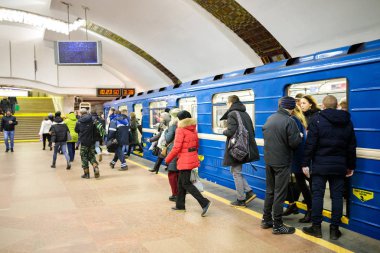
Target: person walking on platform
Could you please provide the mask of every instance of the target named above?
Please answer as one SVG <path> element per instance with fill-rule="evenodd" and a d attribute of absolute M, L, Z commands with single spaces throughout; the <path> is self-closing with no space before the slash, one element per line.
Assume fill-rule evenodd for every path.
<path fill-rule="evenodd" d="M 127 164 L 125 160 L 125 156 L 123 150 L 123 146 L 128 145 L 129 143 L 129 133 L 130 127 L 126 109 L 123 109 L 119 115 L 118 114 L 111 120 L 110 125 L 108 129 L 108 140 L 116 139 L 117 143 L 117 148 L 116 148 L 114 157 L 109 166 L 113 169 L 118 159 L 121 163 L 121 167 L 120 170 L 123 171 L 127 170 L 128 168 Z"/>
<path fill-rule="evenodd" d="M 183 110 L 177 114 L 179 120 L 178 127 L 175 134 L 174 145 L 171 151 L 167 156 L 165 162 L 169 164 L 176 158 L 178 158 L 177 163 L 177 169 L 179 170 L 178 189 L 178 194 L 176 202 L 176 206 L 171 209 L 177 211 L 185 211 L 185 199 L 187 191 L 196 199 L 203 209 L 201 216 L 204 217 L 207 213 L 212 202 L 203 197 L 199 190 L 194 186 L 190 180 L 192 170 L 200 165 L 198 154 L 199 143 L 198 134 L 196 128 L 196 119 L 191 118 L 191 114 L 187 111 Z"/>
<path fill-rule="evenodd" d="M 330 229 L 330 239 L 336 240 L 342 235 L 339 228 L 343 211 L 343 194 L 345 177 L 352 177 L 356 164 L 356 139 L 353 126 L 348 112 L 343 110 L 337 110 L 337 98 L 331 95 L 327 95 L 323 100 L 322 108 L 325 109 L 319 113 L 310 125 L 305 147 L 304 158 L 302 163 L 304 175 L 312 177 L 312 203 L 313 207 L 311 216 L 312 226 L 303 228 L 304 233 L 320 238 L 322 237 L 321 227 L 324 196 L 327 181 L 329 182 L 330 194 L 332 201 L 332 213 Z M 311 169 L 307 166 L 311 163 Z"/>
<path fill-rule="evenodd" d="M 9 105 L 10 105 L 10 109 L 13 115 L 15 114 L 15 111 L 16 105 L 18 102 L 16 97 L 8 97 Z"/>
<path fill-rule="evenodd" d="M 53 142 L 54 144 L 53 159 L 52 163 L 51 168 L 56 168 L 56 164 L 57 154 L 58 154 L 60 150 L 64 155 L 66 159 L 67 163 L 67 165 L 66 169 L 69 170 L 71 167 L 71 165 L 67 151 L 67 139 L 69 130 L 66 124 L 64 124 L 63 120 L 60 116 L 60 114 L 57 114 L 50 130 L 52 144 Z"/>
<path fill-rule="evenodd" d="M 264 212 L 261 227 L 264 229 L 273 228 L 272 234 L 292 234 L 296 231 L 294 227 L 289 227 L 284 225 L 282 220 L 283 208 L 283 203 L 286 197 L 291 167 L 293 150 L 296 149 L 302 140 L 302 135 L 297 127 L 296 122 L 290 117 L 296 105 L 295 99 L 291 97 L 284 97 L 280 99 L 278 111 L 269 117 L 263 127 L 264 143 L 264 157 L 266 165 L 266 194 L 264 204 Z"/>
<path fill-rule="evenodd" d="M 78 140 L 78 134 L 75 130 L 76 125 L 77 121 L 77 118 L 74 112 L 70 112 L 67 116 L 67 119 L 64 121 L 66 125 L 67 125 L 70 132 L 71 138 L 71 140 L 68 140 L 67 143 L 68 152 L 70 160 L 70 162 L 73 162 L 75 157 L 75 145 Z"/>
<path fill-rule="evenodd" d="M 39 132 L 40 140 L 42 140 L 43 146 L 43 150 L 47 149 L 46 148 L 46 140 L 48 140 L 48 145 L 50 148 L 51 151 L 52 149 L 52 145 L 50 131 L 52 124 L 48 117 L 45 117 L 41 124 L 40 130 Z"/>
<path fill-rule="evenodd" d="M 95 142 L 94 135 L 96 130 L 91 116 L 85 108 L 82 108 L 80 111 L 81 116 L 77 123 L 76 122 L 75 130 L 78 134 L 79 140 L 81 144 L 80 151 L 82 166 L 84 173 L 81 178 L 90 179 L 89 166 L 89 161 L 93 167 L 95 178 L 99 178 L 100 175 L 99 170 L 98 163 L 95 156 Z"/>
<path fill-rule="evenodd" d="M 9 98 L 4 97 L 0 102 L 0 107 L 3 115 L 6 115 L 6 113 L 9 109 L 10 111 L 10 103 L 8 99 Z"/>
<path fill-rule="evenodd" d="M 255 134 L 251 118 L 246 111 L 245 104 L 241 103 L 238 96 L 234 95 L 228 97 L 227 102 L 228 111 L 222 116 L 221 120 L 227 120 L 227 129 L 223 133 L 227 138 L 226 146 L 224 155 L 223 166 L 231 166 L 231 172 L 233 176 L 237 194 L 237 200 L 232 202 L 231 205 L 237 207 L 244 207 L 256 197 L 251 188 L 248 184 L 242 173 L 242 168 L 243 164 L 259 160 L 259 153 L 255 138 Z M 230 152 L 230 147 L 234 139 L 235 134 L 238 130 L 239 123 L 240 121 L 248 132 L 248 155 L 241 160 L 238 160 L 233 157 Z"/>
<path fill-rule="evenodd" d="M 10 149 L 12 153 L 13 151 L 14 153 L 14 143 L 15 127 L 18 123 L 16 119 L 16 117 L 14 117 L 9 109 L 6 111 L 6 115 L 4 116 L 3 117 L 1 121 L 0 132 L 4 132 L 4 141 L 6 148 L 5 152 L 9 152 Z"/>

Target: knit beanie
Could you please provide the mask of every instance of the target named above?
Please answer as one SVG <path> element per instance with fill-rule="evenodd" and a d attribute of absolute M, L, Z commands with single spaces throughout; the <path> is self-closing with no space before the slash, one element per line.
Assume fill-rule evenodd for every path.
<path fill-rule="evenodd" d="M 179 112 L 177 116 L 179 120 L 182 120 L 187 118 L 191 118 L 191 114 L 187 111 L 185 110 L 183 110 Z"/>
<path fill-rule="evenodd" d="M 285 109 L 292 110 L 294 109 L 296 105 L 296 100 L 292 97 L 286 96 L 281 98 L 280 106 Z"/>
<path fill-rule="evenodd" d="M 170 110 L 170 114 L 172 118 L 177 118 L 178 116 L 178 114 L 181 110 L 178 108 L 173 108 Z"/>

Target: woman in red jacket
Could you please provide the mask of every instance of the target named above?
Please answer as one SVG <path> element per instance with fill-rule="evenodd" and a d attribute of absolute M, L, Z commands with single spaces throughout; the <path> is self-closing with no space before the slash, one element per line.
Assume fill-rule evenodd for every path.
<path fill-rule="evenodd" d="M 178 158 L 177 163 L 177 168 L 179 172 L 178 185 L 178 192 L 176 206 L 171 209 L 178 211 L 185 211 L 185 200 L 186 192 L 189 192 L 200 204 L 203 210 L 201 216 L 205 216 L 211 204 L 211 203 L 208 199 L 204 198 L 197 188 L 191 183 L 190 178 L 192 169 L 199 167 L 200 163 L 198 157 L 199 142 L 196 127 L 196 119 L 191 118 L 191 114 L 187 111 L 184 110 L 179 112 L 177 116 L 179 120 L 178 127 L 175 134 L 174 146 L 171 151 L 167 156 L 165 160 L 168 165 L 176 156 Z"/>

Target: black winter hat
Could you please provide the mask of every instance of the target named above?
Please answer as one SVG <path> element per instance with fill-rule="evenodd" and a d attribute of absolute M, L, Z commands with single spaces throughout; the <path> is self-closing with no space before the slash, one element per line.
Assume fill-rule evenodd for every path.
<path fill-rule="evenodd" d="M 180 111 L 177 115 L 178 119 L 181 120 L 188 118 L 191 118 L 192 117 L 190 113 L 188 111 L 184 110 Z"/>
<path fill-rule="evenodd" d="M 285 96 L 286 97 L 282 97 L 281 100 L 280 106 L 285 109 L 293 110 L 296 106 L 296 101 L 293 97 Z"/>

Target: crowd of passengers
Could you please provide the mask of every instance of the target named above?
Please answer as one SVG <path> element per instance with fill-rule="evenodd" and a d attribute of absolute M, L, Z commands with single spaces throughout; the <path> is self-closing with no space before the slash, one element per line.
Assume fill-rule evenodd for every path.
<path fill-rule="evenodd" d="M 314 98 L 309 95 L 297 94 L 295 98 L 287 96 L 280 99 L 278 105 L 278 111 L 269 117 L 263 127 L 264 145 L 264 158 L 266 166 L 266 193 L 261 228 L 265 229 L 272 228 L 274 234 L 291 234 L 295 232 L 295 228 L 284 225 L 281 217 L 299 212 L 296 205 L 298 197 L 289 190 L 289 181 L 294 179 L 303 196 L 307 209 L 306 216 L 299 220 L 302 224 L 312 222 L 311 226 L 302 228 L 304 233 L 318 237 L 322 237 L 321 227 L 324 195 L 327 181 L 329 182 L 332 205 L 332 213 L 330 229 L 330 238 L 336 241 L 341 235 L 339 228 L 343 210 L 343 194 L 346 177 L 352 177 L 356 159 L 356 141 L 353 127 L 345 100 L 341 102 L 339 111 L 337 99 L 331 95 L 324 97 L 321 109 Z M 57 153 L 65 154 L 68 171 L 75 157 L 75 151 L 80 147 L 81 164 L 84 171 L 82 178 L 90 179 L 89 164 L 93 167 L 95 179 L 100 177 L 96 153 L 102 161 L 102 152 L 99 146 L 104 142 L 115 154 L 109 166 L 113 169 L 119 159 L 121 164 L 120 170 L 124 171 L 128 169 L 126 161 L 132 149 L 143 151 L 142 141 L 138 137 L 138 130 L 142 135 L 142 127 L 134 112 L 129 113 L 126 109 L 119 111 L 112 108 L 105 120 L 103 113 L 100 117 L 95 113 L 90 113 L 85 109 L 75 112 L 71 112 L 63 119 L 60 112 L 56 112 L 54 116 L 50 114 L 42 123 L 39 133 L 45 150 L 47 140 L 50 150 L 54 149 L 51 168 L 56 168 Z M 192 171 L 200 166 L 198 153 L 199 143 L 196 127 L 197 122 L 188 111 L 175 108 L 167 108 L 160 116 L 156 135 L 146 140 L 151 143 L 150 149 L 157 157 L 156 163 L 150 171 L 157 173 L 163 161 L 167 164 L 168 178 L 172 193 L 169 199 L 177 204 L 171 209 L 178 211 L 185 211 L 185 201 L 186 193 L 190 193 L 199 203 L 202 209 L 202 217 L 206 216 L 212 201 L 204 197 L 193 183 Z M 237 199 L 231 202 L 232 207 L 246 207 L 256 196 L 241 172 L 244 164 L 260 160 L 258 148 L 255 139 L 255 133 L 251 118 L 237 95 L 228 96 L 227 105 L 228 109 L 220 120 L 226 120 L 226 126 L 223 133 L 227 138 L 223 166 L 229 166 L 235 183 Z M 9 110 L 6 116 L 2 118 L 1 131 L 6 130 L 13 124 L 18 123 Z M 288 208 L 283 212 L 283 202 L 289 200 Z"/>

